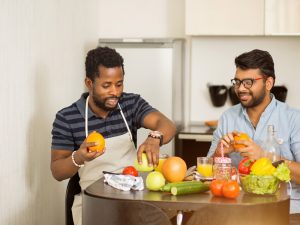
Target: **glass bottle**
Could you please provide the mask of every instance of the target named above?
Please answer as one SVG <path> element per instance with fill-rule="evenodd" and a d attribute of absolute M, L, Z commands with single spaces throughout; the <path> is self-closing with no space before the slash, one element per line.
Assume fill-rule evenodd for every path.
<path fill-rule="evenodd" d="M 263 152 L 262 157 L 264 157 L 268 158 L 273 162 L 278 161 L 281 159 L 280 146 L 277 140 L 275 133 L 274 125 L 268 125 L 267 130 L 267 137 L 266 139 L 262 145 Z"/>

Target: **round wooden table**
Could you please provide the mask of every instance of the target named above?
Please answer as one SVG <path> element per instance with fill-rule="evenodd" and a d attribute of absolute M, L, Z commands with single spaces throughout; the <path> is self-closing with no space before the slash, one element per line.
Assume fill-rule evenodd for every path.
<path fill-rule="evenodd" d="M 242 191 L 238 198 L 234 199 L 229 199 L 212 196 L 209 191 L 205 193 L 194 194 L 178 196 L 173 196 L 169 193 L 148 191 L 147 189 L 140 191 L 120 191 L 104 183 L 103 177 L 91 185 L 83 192 L 83 225 L 94 225 L 98 224 L 113 225 L 134 225 L 135 223 L 140 225 L 145 224 L 149 225 L 159 224 L 159 218 L 155 219 L 155 216 L 159 217 L 158 214 L 165 214 L 161 217 L 167 217 L 170 224 L 176 224 L 176 216 L 179 211 L 183 212 L 183 224 L 190 225 L 198 224 L 209 225 L 263 225 L 267 224 L 278 225 L 289 225 L 289 208 L 290 200 L 286 190 L 286 185 L 282 185 L 275 195 L 264 196 L 247 194 Z"/>

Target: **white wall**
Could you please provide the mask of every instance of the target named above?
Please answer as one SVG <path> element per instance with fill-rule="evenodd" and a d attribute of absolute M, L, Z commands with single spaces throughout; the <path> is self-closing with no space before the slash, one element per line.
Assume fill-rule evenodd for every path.
<path fill-rule="evenodd" d="M 39 1 L 31 0 L 1 0 L 0 7 L 0 103 L 2 107 L 0 119 L 0 134 L 2 147 L 0 153 L 0 182 L 1 186 L 0 197 L 0 225 L 43 225 L 64 224 L 64 208 L 65 182 L 59 183 L 53 179 L 50 170 L 50 153 L 51 131 L 52 124 L 56 111 L 63 107 L 68 105 L 78 98 L 83 90 L 84 68 L 84 60 L 87 50 L 97 45 L 98 32 L 98 0 L 83 1 L 77 0 L 54 0 L 50 1 L 44 0 Z"/>
<path fill-rule="evenodd" d="M 50 162 L 51 130 L 55 112 L 77 100 L 84 89 L 83 83 L 84 75 L 84 60 L 87 51 L 96 46 L 100 37 L 104 38 L 146 37 L 182 37 L 184 30 L 184 1 L 178 0 L 157 0 L 153 1 L 143 0 L 91 0 L 87 1 L 73 0 L 42 0 L 38 1 L 30 0 L 0 0 L 0 103 L 2 107 L 0 119 L 0 134 L 2 146 L 0 153 L 0 180 L 1 184 L 0 199 L 0 225 L 57 225 L 64 224 L 64 199 L 66 182 L 59 183 L 53 179 L 49 168 Z"/>
<path fill-rule="evenodd" d="M 230 79 L 234 78 L 235 71 L 234 58 L 244 52 L 252 50 L 256 48 L 269 51 L 273 58 L 275 65 L 276 81 L 276 85 L 285 84 L 288 89 L 287 103 L 292 107 L 300 108 L 300 104 L 298 94 L 300 79 L 300 72 L 299 68 L 300 60 L 300 37 L 225 37 L 209 37 L 194 37 L 191 41 L 191 61 L 190 86 L 188 93 L 190 101 L 189 116 L 190 123 L 202 122 L 200 121 L 218 119 L 222 112 L 232 106 L 228 96 L 226 104 L 222 107 L 213 107 L 208 93 L 207 83 L 217 84 L 230 85 Z"/>

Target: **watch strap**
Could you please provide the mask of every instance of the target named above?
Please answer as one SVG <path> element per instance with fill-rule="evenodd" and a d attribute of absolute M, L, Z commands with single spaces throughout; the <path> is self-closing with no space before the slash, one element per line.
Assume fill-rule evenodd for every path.
<path fill-rule="evenodd" d="M 160 141 L 159 145 L 162 146 L 163 144 L 163 134 L 159 131 L 151 131 L 148 135 L 148 137 L 159 139 Z"/>

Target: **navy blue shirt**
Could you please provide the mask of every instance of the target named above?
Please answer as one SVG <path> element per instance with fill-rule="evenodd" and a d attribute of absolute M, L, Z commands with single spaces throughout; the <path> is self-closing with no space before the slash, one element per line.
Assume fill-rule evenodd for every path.
<path fill-rule="evenodd" d="M 59 111 L 56 115 L 52 131 L 52 149 L 61 150 L 69 150 L 73 151 L 78 149 L 80 145 L 85 139 L 85 104 L 88 93 L 84 93 L 78 101 L 67 107 Z M 129 93 L 123 93 L 120 98 L 119 102 L 127 122 L 132 134 L 135 145 L 136 145 L 137 135 L 137 129 L 143 126 L 144 117 L 151 112 L 158 111 L 150 106 L 140 95 Z M 88 110 L 88 130 L 90 134 L 93 131 L 97 131 L 107 138 L 118 136 L 128 132 L 124 121 L 121 115 L 119 108 L 117 108 L 111 111 L 106 118 L 101 118 L 92 112 L 90 108 Z"/>

